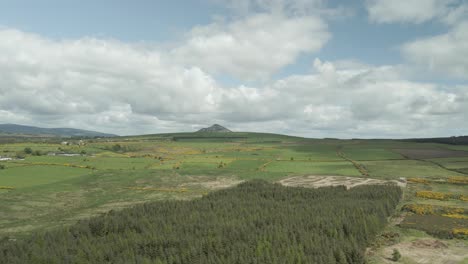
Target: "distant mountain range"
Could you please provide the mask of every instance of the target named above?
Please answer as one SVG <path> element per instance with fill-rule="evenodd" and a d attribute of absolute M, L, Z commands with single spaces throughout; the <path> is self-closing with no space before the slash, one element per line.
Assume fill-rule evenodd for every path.
<path fill-rule="evenodd" d="M 198 132 L 232 132 L 232 131 L 218 124 L 215 124 L 211 126 L 206 128 L 203 128 L 197 131 Z"/>
<path fill-rule="evenodd" d="M 92 131 L 78 129 L 68 128 L 43 128 L 39 127 L 29 126 L 14 124 L 0 124 L 0 134 L 5 134 L 12 135 L 10 134 L 19 135 L 49 136 L 66 137 L 112 137 L 118 135 L 111 134 Z"/>

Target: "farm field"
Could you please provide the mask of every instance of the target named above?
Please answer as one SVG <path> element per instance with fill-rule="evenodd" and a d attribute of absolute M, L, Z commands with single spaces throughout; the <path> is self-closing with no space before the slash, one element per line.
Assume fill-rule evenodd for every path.
<path fill-rule="evenodd" d="M 468 149 L 441 144 L 385 140 L 360 140 L 310 139 L 263 133 L 220 133 L 215 135 L 208 133 L 180 133 L 96 139 L 67 140 L 67 144 L 55 139 L 36 139 L 18 143 L 1 143 L 0 156 L 13 159 L 0 162 L 0 238 L 21 239 L 36 231 L 52 229 L 113 210 L 119 210 L 150 201 L 173 200 L 191 200 L 223 188 L 231 187 L 256 178 L 289 186 L 316 187 L 342 185 L 350 187 L 371 184 L 397 184 L 404 189 L 404 198 L 398 207 L 395 221 L 384 232 L 399 234 L 397 239 L 382 238 L 382 243 L 375 246 L 369 259 L 377 263 L 385 263 L 389 247 L 410 244 L 425 239 L 440 241 L 453 250 L 460 261 L 468 257 L 463 255 L 457 246 L 468 248 Z M 408 253 L 405 262 L 411 264 L 418 254 L 412 255 Z M 415 221 L 425 224 L 414 226 Z"/>

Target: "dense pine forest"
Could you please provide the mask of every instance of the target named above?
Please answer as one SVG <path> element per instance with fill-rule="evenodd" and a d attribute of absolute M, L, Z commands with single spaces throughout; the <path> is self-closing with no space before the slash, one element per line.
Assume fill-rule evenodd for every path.
<path fill-rule="evenodd" d="M 144 204 L 118 212 L 112 211 L 102 216 L 80 221 L 75 225 L 33 235 L 28 238 L 14 242 L 4 239 L 0 243 L 0 263 L 201 263 L 279 263 L 364 263 L 364 252 L 366 247 L 373 238 L 385 225 L 387 217 L 392 214 L 401 196 L 401 189 L 395 186 L 362 186 L 347 190 L 343 187 L 329 187 L 317 189 L 295 188 L 259 181 L 244 182 L 236 187 L 211 193 L 199 199 L 190 201 L 163 201 Z"/>

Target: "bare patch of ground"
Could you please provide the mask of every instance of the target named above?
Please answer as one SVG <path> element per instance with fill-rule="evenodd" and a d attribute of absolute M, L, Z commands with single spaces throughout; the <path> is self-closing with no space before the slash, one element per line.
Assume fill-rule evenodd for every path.
<path fill-rule="evenodd" d="M 211 178 L 207 179 L 200 179 L 196 181 L 181 184 L 180 187 L 199 187 L 208 189 L 213 190 L 226 188 L 235 186 L 243 182 L 242 180 L 238 180 L 234 178 L 230 177 L 218 177 L 215 179 Z"/>
<path fill-rule="evenodd" d="M 362 185 L 372 185 L 393 184 L 397 184 L 398 186 L 405 187 L 407 182 L 402 182 L 394 180 L 389 181 L 387 180 L 383 180 L 367 178 L 350 177 L 340 176 L 320 176 L 310 175 L 308 176 L 295 176 L 280 180 L 279 183 L 285 186 L 298 187 L 318 188 L 322 187 L 331 186 L 345 186 L 347 189 Z"/>
<path fill-rule="evenodd" d="M 468 251 L 465 243 L 461 242 L 454 242 L 449 245 L 448 242 L 436 239 L 429 238 L 425 239 L 418 239 L 411 241 L 402 242 L 382 249 L 379 255 L 379 263 L 396 263 L 390 260 L 394 248 L 396 249 L 401 253 L 402 257 L 401 263 L 433 264 L 456 264 L 468 258 Z"/>

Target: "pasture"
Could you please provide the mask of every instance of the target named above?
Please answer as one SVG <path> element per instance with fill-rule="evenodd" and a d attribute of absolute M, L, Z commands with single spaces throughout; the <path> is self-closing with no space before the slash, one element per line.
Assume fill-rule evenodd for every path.
<path fill-rule="evenodd" d="M 38 139 L 20 143 L 4 143 L 0 145 L 0 156 L 13 158 L 8 161 L 0 161 L 0 221 L 0 236 L 20 238 L 36 230 L 42 230 L 75 223 L 77 220 L 151 201 L 174 199 L 187 200 L 202 196 L 214 190 L 233 186 L 246 180 L 255 179 L 284 183 L 285 185 L 310 187 L 343 184 L 347 185 L 399 183 L 404 185 L 404 199 L 399 207 L 399 214 L 406 218 L 388 228 L 399 234 L 400 240 L 394 243 L 402 243 L 414 235 L 407 230 L 420 229 L 425 232 L 434 221 L 432 236 L 466 238 L 468 207 L 468 149 L 463 146 L 388 140 L 361 140 L 309 139 L 270 134 L 250 133 L 224 133 L 218 134 L 188 133 L 94 139 L 85 139 L 83 144 L 72 140 L 66 145 L 56 140 Z M 385 251 L 376 246 L 374 259 L 382 259 Z M 416 219 L 425 225 L 411 225 Z M 419 208 L 431 205 L 427 212 Z M 436 193 L 433 197 L 421 191 Z M 441 192 L 443 199 L 434 199 Z"/>

